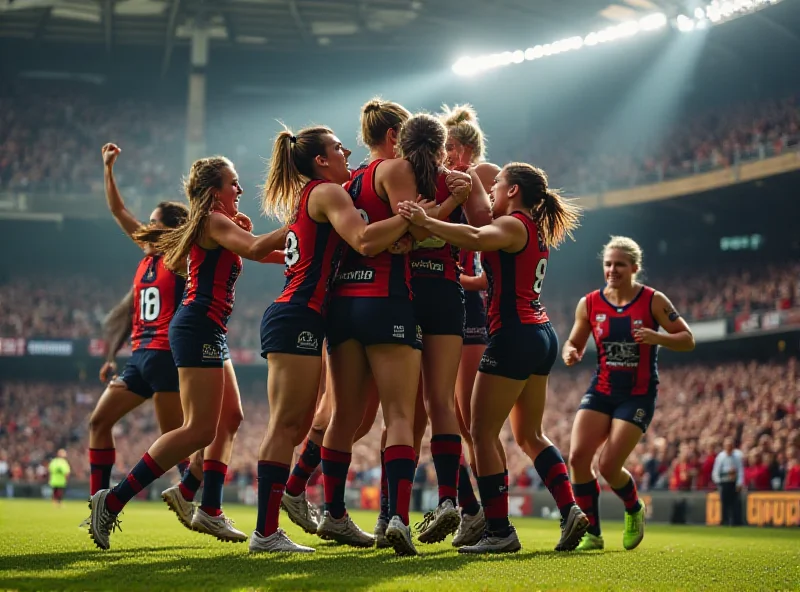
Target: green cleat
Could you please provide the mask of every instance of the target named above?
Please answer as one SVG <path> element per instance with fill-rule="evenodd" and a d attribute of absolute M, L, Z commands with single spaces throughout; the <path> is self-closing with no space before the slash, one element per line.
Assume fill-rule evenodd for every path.
<path fill-rule="evenodd" d="M 641 508 L 638 512 L 625 514 L 625 526 L 623 536 L 623 545 L 626 550 L 633 550 L 640 544 L 644 537 L 645 516 L 646 508 L 644 502 L 640 501 Z"/>
<path fill-rule="evenodd" d="M 583 536 L 579 544 L 575 550 L 577 551 L 581 551 L 604 550 L 604 540 L 601 535 L 594 535 L 588 532 L 586 532 Z"/>

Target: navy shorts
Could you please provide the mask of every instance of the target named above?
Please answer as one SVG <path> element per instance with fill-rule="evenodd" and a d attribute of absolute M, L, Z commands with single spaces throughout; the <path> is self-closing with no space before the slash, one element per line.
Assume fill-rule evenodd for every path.
<path fill-rule="evenodd" d="M 190 307 L 181 307 L 174 316 L 169 327 L 169 340 L 175 365 L 179 367 L 221 368 L 225 360 L 230 359 L 225 330 L 216 323 L 204 315 L 195 313 Z"/>
<path fill-rule="evenodd" d="M 469 291 L 465 293 L 465 314 L 464 345 L 485 345 L 488 343 L 487 320 L 486 311 L 483 299 L 478 291 Z"/>
<path fill-rule="evenodd" d="M 322 356 L 322 346 L 325 336 L 325 324 L 322 315 L 318 312 L 306 306 L 296 304 L 276 302 L 266 309 L 262 319 L 260 332 L 261 342 L 261 354 L 265 359 L 268 353 L 282 353 L 315 356 Z"/>
<path fill-rule="evenodd" d="M 489 341 L 479 366 L 479 371 L 488 374 L 501 376 L 516 380 L 527 380 L 531 375 L 548 376 L 558 356 L 558 338 L 550 323 L 504 327 L 489 336 Z"/>
<path fill-rule="evenodd" d="M 634 396 L 616 394 L 608 395 L 590 392 L 584 395 L 578 408 L 596 411 L 608 415 L 614 419 L 619 419 L 634 424 L 645 433 L 654 416 L 657 394 L 638 395 Z"/>
<path fill-rule="evenodd" d="M 387 344 L 408 345 L 416 349 L 422 349 L 421 330 L 415 319 L 412 301 L 406 298 L 378 297 L 334 297 L 328 311 L 326 328 L 328 351 L 350 339 L 354 339 L 364 346 Z"/>
<path fill-rule="evenodd" d="M 464 336 L 465 308 L 464 290 L 458 282 L 440 278 L 419 277 L 412 278 L 413 306 L 415 318 L 422 331 L 422 335 L 451 335 Z"/>
<path fill-rule="evenodd" d="M 133 352 L 118 379 L 123 382 L 129 391 L 146 399 L 151 398 L 156 392 L 179 392 L 179 386 L 178 371 L 172 353 L 167 350 L 159 350 L 139 349 Z"/>

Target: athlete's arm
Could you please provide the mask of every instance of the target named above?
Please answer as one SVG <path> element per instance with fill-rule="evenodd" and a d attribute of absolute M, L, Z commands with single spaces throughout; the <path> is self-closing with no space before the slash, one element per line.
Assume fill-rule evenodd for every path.
<path fill-rule="evenodd" d="M 589 322 L 585 296 L 580 300 L 576 308 L 575 316 L 575 320 L 568 339 L 565 343 L 562 349 L 562 358 L 566 366 L 571 366 L 581 361 L 585 351 L 588 340 L 591 335 L 591 326 Z"/>
<path fill-rule="evenodd" d="M 100 371 L 100 378 L 101 382 L 107 382 L 116 371 L 116 356 L 131 334 L 133 319 L 133 288 L 123 298 L 108 314 L 103 322 L 104 335 L 105 361 Z"/>
<path fill-rule="evenodd" d="M 388 199 L 393 212 L 398 213 L 399 204 L 405 201 L 416 201 L 418 197 L 415 175 L 411 164 L 403 159 L 393 159 L 381 163 L 377 170 L 381 172 L 381 186 Z M 422 241 L 431 235 L 418 226 L 411 225 L 407 230 L 416 241 Z"/>
<path fill-rule="evenodd" d="M 309 211 L 312 215 L 316 213 L 326 217 L 336 232 L 356 251 L 365 256 L 375 256 L 388 248 L 408 232 L 409 224 L 402 216 L 396 215 L 388 219 L 370 223 L 365 220 L 353 205 L 353 200 L 343 188 L 337 184 L 327 183 L 315 188 L 309 197 Z"/>
<path fill-rule="evenodd" d="M 527 230 L 521 221 L 511 216 L 501 216 L 488 225 L 479 228 L 464 224 L 454 224 L 429 217 L 418 204 L 411 202 L 405 202 L 400 207 L 400 213 L 415 225 L 421 226 L 446 242 L 457 247 L 475 251 L 518 251 L 523 248 L 527 240 Z"/>
<path fill-rule="evenodd" d="M 488 163 L 481 163 L 469 172 L 472 177 L 472 189 L 469 197 L 464 206 L 464 210 L 469 224 L 478 227 L 490 224 L 492 220 L 492 210 L 488 192 L 494 183 L 494 180 L 501 169 L 496 165 Z"/>
<path fill-rule="evenodd" d="M 466 291 L 477 291 L 486 290 L 488 287 L 488 281 L 484 272 L 479 276 L 472 276 L 461 274 L 459 279 L 462 286 Z"/>
<path fill-rule="evenodd" d="M 651 311 L 659 325 L 665 329 L 666 334 L 645 328 L 634 330 L 633 334 L 635 342 L 651 345 L 659 345 L 675 351 L 692 351 L 695 347 L 695 340 L 690 328 L 686 322 L 680 315 L 667 297 L 662 292 L 655 292 L 651 305 Z"/>
<path fill-rule="evenodd" d="M 207 224 L 207 236 L 223 247 L 249 260 L 260 261 L 265 258 L 271 252 L 282 248 L 285 243 L 286 227 L 282 227 L 266 234 L 255 236 L 251 233 L 243 229 L 223 214 L 212 211 Z"/>
<path fill-rule="evenodd" d="M 120 148 L 110 143 L 103 146 L 102 150 L 102 154 L 104 165 L 104 181 L 105 193 L 108 206 L 117 223 L 128 236 L 132 238 L 133 233 L 137 231 L 142 225 L 138 219 L 126 208 L 123 200 L 117 186 L 113 172 L 113 166 L 116 159 L 121 152 Z"/>
<path fill-rule="evenodd" d="M 285 264 L 285 251 L 281 250 L 274 250 L 265 257 L 259 261 L 260 263 L 277 264 Z"/>

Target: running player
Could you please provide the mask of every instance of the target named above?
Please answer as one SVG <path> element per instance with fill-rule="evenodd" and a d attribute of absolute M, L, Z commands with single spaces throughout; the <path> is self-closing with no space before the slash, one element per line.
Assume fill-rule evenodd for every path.
<path fill-rule="evenodd" d="M 636 483 L 623 465 L 646 431 L 654 415 L 658 384 L 657 355 L 658 345 L 677 351 L 691 351 L 695 344 L 690 328 L 665 295 L 637 281 L 637 275 L 642 269 L 642 250 L 636 242 L 627 237 L 613 236 L 603 249 L 602 258 L 606 285 L 582 298 L 577 305 L 574 325 L 561 354 L 565 364 L 571 366 L 581 361 L 590 335 L 594 338 L 597 348 L 597 369 L 591 384 L 579 407 L 572 429 L 569 463 L 576 499 L 590 520 L 590 526 L 577 550 L 604 549 L 599 520 L 599 485 L 591 463 L 602 445 L 598 464 L 600 473 L 625 506 L 624 549 L 635 549 L 643 540 L 646 509 L 637 492 Z M 659 326 L 667 333 L 658 333 Z"/>
<path fill-rule="evenodd" d="M 258 237 L 251 235 L 252 224 L 246 216 L 238 212 L 238 202 L 242 191 L 233 164 L 225 157 L 211 157 L 194 161 L 185 184 L 190 210 L 188 221 L 175 229 L 148 229 L 135 233 L 134 238 L 144 242 L 156 242 L 158 249 L 164 253 L 164 265 L 171 270 L 188 269 L 187 284 L 181 306 L 169 325 L 169 341 L 178 371 L 184 415 L 183 426 L 161 436 L 122 482 L 112 489 L 101 489 L 91 499 L 90 534 L 98 548 L 108 549 L 111 530 L 118 524 L 118 514 L 129 500 L 160 476 L 164 470 L 194 452 L 204 448 L 204 489 L 200 508 L 194 514 L 191 528 L 227 541 L 245 541 L 246 535 L 234 528 L 221 509 L 222 489 L 235 435 L 243 418 L 237 382 L 227 347 L 226 326 L 234 304 L 235 284 L 242 267 L 242 257 L 258 261 L 284 244 L 285 227 Z"/>
<path fill-rule="evenodd" d="M 455 391 L 455 409 L 462 435 L 467 446 L 469 461 L 474 471 L 475 466 L 474 447 L 469 433 L 470 417 L 470 400 L 480 360 L 488 340 L 486 329 L 486 315 L 483 291 L 487 288 L 486 277 L 480 273 L 480 255 L 471 251 L 462 250 L 460 258 L 462 273 L 460 280 L 465 291 L 465 334 Z M 447 155 L 446 164 L 455 170 L 474 172 L 486 192 L 490 190 L 501 167 L 485 161 L 486 142 L 475 111 L 470 104 L 450 106 L 444 105 L 440 118 L 447 128 L 448 136 L 445 146 Z M 475 496 L 466 462 L 462 458 L 458 483 L 458 500 L 461 512 L 461 522 L 453 541 L 455 547 L 473 544 L 480 540 L 485 528 L 485 518 L 480 505 Z M 504 456 L 501 446 L 498 451 Z"/>
<path fill-rule="evenodd" d="M 350 251 L 337 278 L 330 310 L 327 332 L 334 399 L 332 418 L 324 439 L 321 455 L 326 507 L 318 534 L 329 537 L 343 528 L 347 519 L 344 501 L 345 482 L 350 462 L 353 437 L 362 421 L 364 405 L 363 384 L 369 365 L 376 381 L 387 430 L 385 460 L 389 490 L 390 520 L 385 535 L 398 554 L 416 555 L 408 523 L 408 513 L 415 466 L 413 421 L 420 368 L 420 337 L 411 299 L 409 258 L 407 254 L 382 253 L 375 258 L 366 258 Z M 397 103 L 373 99 L 362 108 L 361 137 L 370 150 L 370 162 L 354 172 L 347 188 L 356 205 L 371 224 L 391 217 L 399 202 L 417 199 L 417 183 L 423 180 L 422 174 L 443 150 L 444 136 L 439 144 L 433 139 L 426 144 L 427 154 L 419 153 L 413 159 L 394 159 L 398 135 L 409 113 Z M 467 198 L 460 194 L 433 209 L 432 216 L 446 215 Z M 434 196 L 434 188 L 420 183 L 428 197 Z"/>
<path fill-rule="evenodd" d="M 543 434 L 542 423 L 549 373 L 558 355 L 557 338 L 539 298 L 548 263 L 549 250 L 564 240 L 578 224 L 580 209 L 549 189 L 544 172 L 528 164 L 512 162 L 503 168 L 492 189 L 494 222 L 481 228 L 432 220 L 412 202 L 403 203 L 398 210 L 411 221 L 453 245 L 481 252 L 489 283 L 489 343 L 482 358 L 472 397 L 471 433 L 475 448 L 479 490 L 487 523 L 485 534 L 475 545 L 460 547 L 460 553 L 492 553 L 515 552 L 521 548 L 516 532 L 508 519 L 508 486 L 503 457 L 498 451 L 500 430 L 508 417 L 517 443 L 534 462 L 534 466 L 553 496 L 562 515 L 562 536 L 555 550 L 569 550 L 578 545 L 589 521 L 575 503 L 565 464 L 559 451 Z"/>
<path fill-rule="evenodd" d="M 110 143 L 102 147 L 106 197 L 109 209 L 122 230 L 142 248 L 145 255 L 138 266 L 131 291 L 109 316 L 111 333 L 107 360 L 101 371 L 101 380 L 109 383 L 89 419 L 90 495 L 109 487 L 111 473 L 115 460 L 113 426 L 128 413 L 149 399 L 153 399 L 158 423 L 163 434 L 177 428 L 184 422 L 178 387 L 178 372 L 171 354 L 168 336 L 168 328 L 184 289 L 185 279 L 165 267 L 163 258 L 153 244 L 134 240 L 134 235 L 146 227 L 126 208 L 116 183 L 113 167 L 122 149 Z M 149 227 L 157 229 L 175 228 L 184 223 L 188 214 L 187 206 L 174 202 L 160 202 L 150 215 Z M 115 370 L 114 357 L 123 343 L 130 336 L 133 353 L 119 377 L 113 375 Z M 182 459 L 178 468 L 183 475 L 188 465 L 188 459 Z M 183 514 L 191 521 L 191 503 Z"/>
<path fill-rule="evenodd" d="M 411 254 L 411 281 L 415 316 L 423 335 L 422 372 L 422 386 L 424 405 L 431 423 L 431 452 L 439 489 L 439 503 L 417 526 L 419 542 L 436 543 L 457 530 L 461 520 L 456 508 L 457 487 L 462 449 L 460 430 L 456 415 L 454 394 L 464 336 L 465 317 L 464 292 L 459 281 L 458 250 L 435 236 L 416 242 Z M 447 171 L 442 168 L 447 132 L 443 123 L 433 116 L 423 114 L 414 116 L 403 125 L 398 140 L 399 156 L 415 164 L 418 190 L 424 195 L 434 195 L 437 203 L 443 203 L 451 193 L 446 183 Z M 471 186 L 471 194 L 462 207 L 453 211 L 447 219 L 455 223 L 461 222 L 462 210 L 468 221 L 477 227 L 491 223 L 491 209 L 488 197 L 476 176 Z M 430 142 L 442 147 L 439 152 L 429 153 L 427 147 Z"/>
<path fill-rule="evenodd" d="M 294 543 L 278 525 L 280 504 L 287 480 L 294 447 L 307 431 L 306 417 L 313 414 L 319 391 L 328 289 L 337 270 L 344 242 L 362 257 L 374 257 L 389 247 L 408 231 L 408 223 L 400 215 L 369 224 L 354 206 L 352 198 L 341 185 L 351 179 L 346 159 L 351 155 L 329 128 L 311 127 L 294 134 L 287 129 L 279 133 L 274 146 L 262 202 L 264 212 L 280 219 L 288 225 L 285 252 L 287 282 L 282 293 L 264 314 L 261 329 L 262 355 L 269 363 L 268 392 L 270 408 L 269 424 L 259 453 L 258 472 L 258 518 L 249 546 L 251 552 L 314 552 L 311 548 Z M 373 537 L 360 531 L 346 514 L 330 537 L 357 546 L 372 546 Z"/>

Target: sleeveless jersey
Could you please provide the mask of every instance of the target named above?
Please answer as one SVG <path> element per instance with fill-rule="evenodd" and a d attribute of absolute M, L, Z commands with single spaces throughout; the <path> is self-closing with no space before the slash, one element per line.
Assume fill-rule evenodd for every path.
<path fill-rule="evenodd" d="M 308 211 L 308 203 L 312 189 L 328 181 L 315 180 L 308 183 L 303 190 L 295 220 L 289 227 L 286 237 L 285 247 L 286 281 L 282 292 L 275 302 L 290 303 L 308 307 L 321 313 L 325 305 L 329 289 L 341 259 L 344 243 L 330 223 L 319 223 L 312 219 Z"/>
<path fill-rule="evenodd" d="M 170 350 L 168 335 L 169 324 L 180 302 L 185 286 L 185 279 L 166 268 L 160 255 L 145 256 L 139 264 L 133 281 L 133 320 L 131 338 L 131 345 L 133 352 L 139 349 Z"/>
<path fill-rule="evenodd" d="M 525 247 L 517 253 L 510 253 L 502 251 L 482 252 L 482 260 L 488 283 L 488 309 L 489 329 L 490 335 L 503 327 L 532 324 L 541 324 L 549 321 L 545 310 L 539 300 L 548 263 L 549 249 L 541 240 L 537 224 L 527 215 L 521 212 L 512 212 L 512 216 L 522 221 L 526 228 L 528 237 Z"/>
<path fill-rule="evenodd" d="M 588 392 L 606 395 L 655 395 L 658 382 L 657 363 L 657 346 L 635 343 L 632 331 L 639 328 L 648 328 L 658 331 L 658 324 L 651 311 L 652 301 L 655 291 L 651 287 L 644 286 L 636 297 L 626 306 L 615 306 L 608 302 L 601 289 L 586 295 L 587 316 L 592 328 L 592 332 L 597 348 L 597 368 Z"/>
<path fill-rule="evenodd" d="M 409 258 L 407 254 L 395 255 L 385 251 L 373 257 L 365 257 L 348 248 L 337 276 L 334 292 L 334 296 L 359 297 L 394 297 L 411 298 Z M 379 159 L 354 171 L 350 181 L 344 186 L 353 199 L 354 205 L 369 224 L 388 219 L 394 215 L 388 202 L 383 201 L 376 191 L 374 185 L 375 168 L 384 160 Z"/>
<path fill-rule="evenodd" d="M 197 244 L 193 244 L 188 259 L 188 276 L 182 305 L 193 309 L 207 317 L 226 330 L 227 323 L 234 306 L 236 281 L 242 270 L 242 260 L 240 256 L 220 246 L 211 250 L 204 249 Z"/>
<path fill-rule="evenodd" d="M 432 236 L 416 245 L 410 254 L 411 277 L 425 277 L 445 279 L 457 282 L 459 274 L 458 265 L 459 249 L 436 237 Z M 446 174 L 440 172 L 437 178 L 435 200 L 438 205 L 442 203 L 449 197 L 450 192 L 446 184 Z M 460 223 L 462 218 L 462 209 L 459 205 L 450 215 L 448 221 L 452 223 Z"/>

